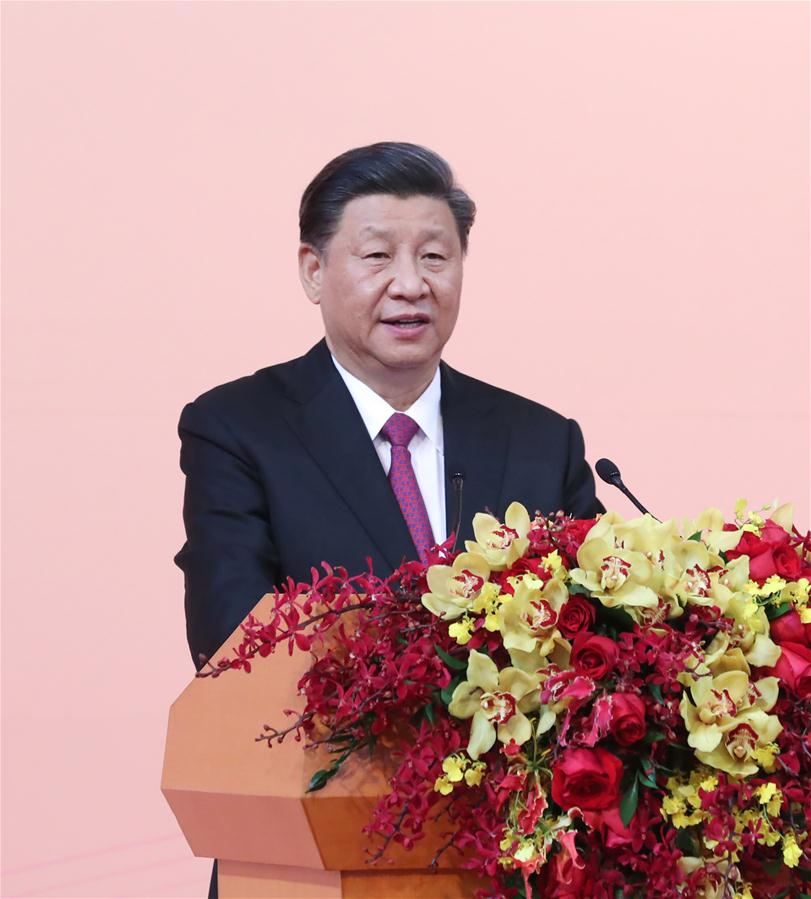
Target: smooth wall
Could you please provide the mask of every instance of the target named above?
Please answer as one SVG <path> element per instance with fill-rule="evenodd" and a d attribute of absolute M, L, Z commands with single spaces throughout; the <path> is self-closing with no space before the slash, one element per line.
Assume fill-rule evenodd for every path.
<path fill-rule="evenodd" d="M 297 207 L 302 189 L 324 162 L 349 147 L 386 138 L 422 142 L 445 155 L 480 208 L 471 241 L 460 324 L 445 356 L 453 366 L 551 406 L 581 421 L 591 461 L 605 454 L 619 462 L 629 485 L 658 516 L 689 515 L 711 504 L 730 512 L 736 498 L 794 500 L 799 524 L 809 527 L 809 6 L 805 2 L 381 3 L 9 2 L 2 8 L 4 495 L 2 890 L 4 896 L 202 896 L 210 863 L 192 858 L 158 789 L 167 708 L 193 673 L 184 635 L 181 575 L 171 560 L 183 541 L 176 423 L 182 405 L 209 387 L 303 352 L 321 336 L 319 314 L 304 298 L 296 275 Z M 603 486 L 602 499 L 626 514 L 633 511 L 621 495 Z"/>

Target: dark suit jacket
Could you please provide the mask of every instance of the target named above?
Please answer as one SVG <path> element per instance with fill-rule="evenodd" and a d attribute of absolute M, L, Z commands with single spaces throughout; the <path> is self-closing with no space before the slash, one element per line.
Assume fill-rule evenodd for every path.
<path fill-rule="evenodd" d="M 376 574 L 387 575 L 404 560 L 418 558 L 406 525 L 363 421 L 322 340 L 304 356 L 212 389 L 184 408 L 180 418 L 181 466 L 187 478 L 183 515 L 188 540 L 174 559 L 184 573 L 187 635 L 193 659 L 214 653 L 265 593 L 288 576 L 297 580 L 310 581 L 310 568 L 324 561 L 345 566 L 352 574 L 366 570 L 366 557 L 372 558 Z M 593 474 L 585 460 L 583 438 L 577 423 L 529 400 L 468 377 L 441 363 L 441 409 L 443 422 L 448 533 L 457 514 L 450 477 L 463 473 L 460 541 L 472 538 L 471 520 L 477 511 L 489 510 L 500 518 L 511 501 L 518 500 L 531 511 L 552 512 L 562 508 L 578 517 L 590 517 L 603 508 L 595 498 Z"/>

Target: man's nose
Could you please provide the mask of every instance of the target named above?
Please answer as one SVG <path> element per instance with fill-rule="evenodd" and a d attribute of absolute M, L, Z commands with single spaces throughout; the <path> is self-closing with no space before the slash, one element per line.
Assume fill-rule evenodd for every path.
<path fill-rule="evenodd" d="M 394 272 L 388 287 L 389 296 L 412 300 L 416 300 L 424 296 L 427 292 L 427 285 L 418 265 L 413 258 L 403 256 L 396 258 Z"/>

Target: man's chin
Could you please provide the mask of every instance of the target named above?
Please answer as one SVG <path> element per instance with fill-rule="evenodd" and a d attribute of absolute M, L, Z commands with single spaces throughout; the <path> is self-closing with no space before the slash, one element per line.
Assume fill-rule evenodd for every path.
<path fill-rule="evenodd" d="M 401 347 L 388 348 L 377 355 L 378 360 L 385 368 L 395 371 L 417 370 L 435 366 L 439 360 L 441 348 L 431 347 L 407 346 Z"/>

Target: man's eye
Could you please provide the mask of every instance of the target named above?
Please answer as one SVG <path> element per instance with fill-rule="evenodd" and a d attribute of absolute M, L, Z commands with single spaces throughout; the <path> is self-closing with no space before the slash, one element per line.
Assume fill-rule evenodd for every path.
<path fill-rule="evenodd" d="M 440 254 L 436 253 L 429 253 L 424 256 L 433 261 L 444 261 L 445 257 Z"/>
<path fill-rule="evenodd" d="M 388 254 L 384 252 L 380 251 L 381 252 L 376 252 L 364 255 L 364 259 L 379 259 L 388 258 Z"/>

